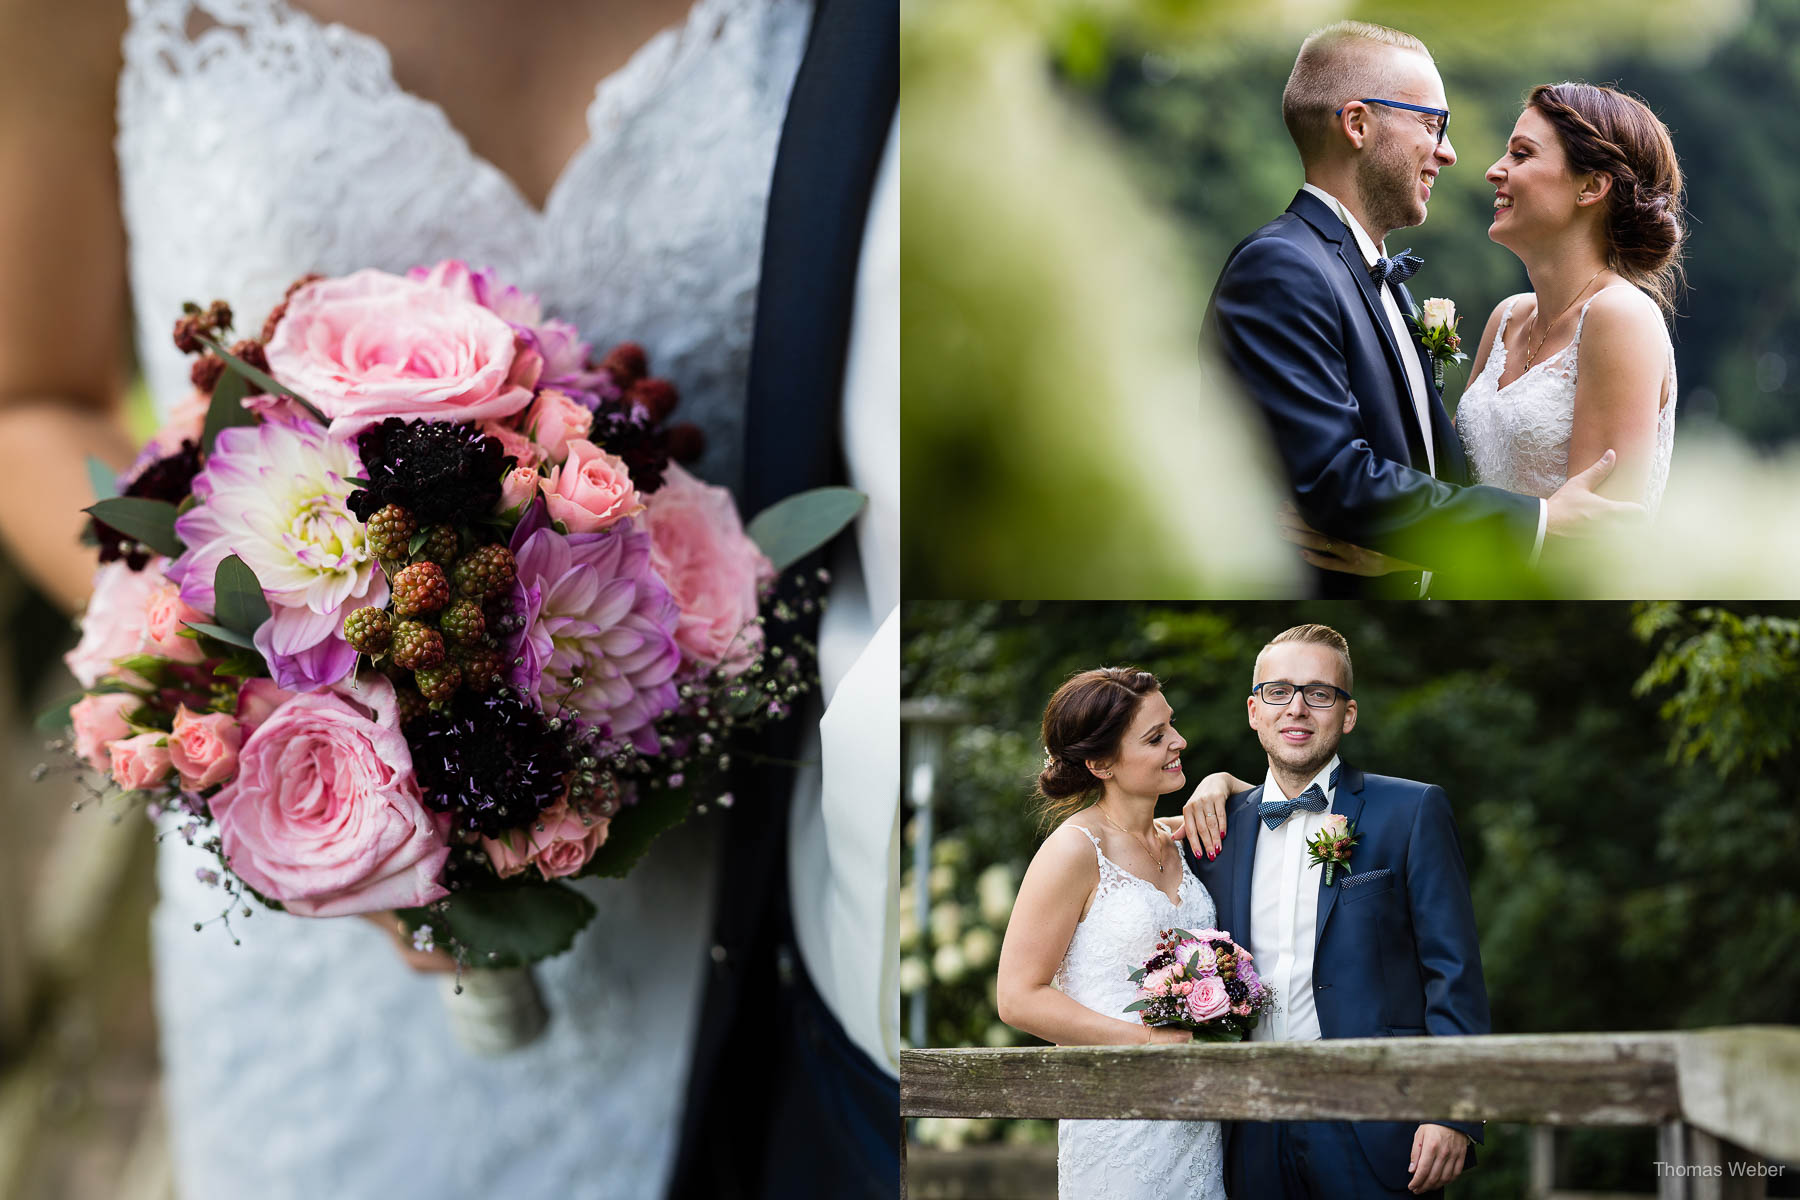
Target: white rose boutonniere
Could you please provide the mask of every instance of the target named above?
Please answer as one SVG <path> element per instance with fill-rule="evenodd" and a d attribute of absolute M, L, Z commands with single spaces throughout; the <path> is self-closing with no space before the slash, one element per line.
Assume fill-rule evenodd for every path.
<path fill-rule="evenodd" d="M 1441 390 L 1444 385 L 1444 369 L 1446 362 L 1465 362 L 1468 356 L 1460 351 L 1460 339 L 1456 331 L 1460 321 L 1453 301 L 1447 298 L 1435 297 L 1425 300 L 1419 314 L 1411 320 L 1422 344 L 1431 358 L 1435 385 Z"/>

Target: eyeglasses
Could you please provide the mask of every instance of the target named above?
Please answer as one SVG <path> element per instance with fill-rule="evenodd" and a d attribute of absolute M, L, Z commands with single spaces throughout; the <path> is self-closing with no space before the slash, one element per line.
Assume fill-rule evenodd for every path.
<path fill-rule="evenodd" d="M 1337 109 L 1334 115 L 1340 116 L 1348 104 L 1352 102 L 1381 105 L 1392 108 L 1407 110 L 1432 115 L 1439 118 L 1435 133 L 1437 144 L 1441 146 L 1447 134 L 1448 122 L 1450 115 L 1449 110 L 1421 106 L 1409 103 L 1377 98 L 1358 98 Z"/>
<path fill-rule="evenodd" d="M 1297 690 L 1301 694 L 1305 704 L 1310 708 L 1327 709 L 1333 707 L 1341 697 L 1345 702 L 1353 699 L 1350 693 L 1333 685 L 1314 684 L 1301 687 L 1285 681 L 1270 681 L 1257 684 L 1251 689 L 1264 703 L 1274 706 L 1284 706 L 1290 703 Z"/>

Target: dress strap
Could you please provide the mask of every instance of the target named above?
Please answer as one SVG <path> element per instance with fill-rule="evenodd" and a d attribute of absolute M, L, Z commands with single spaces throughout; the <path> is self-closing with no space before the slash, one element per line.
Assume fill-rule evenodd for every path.
<path fill-rule="evenodd" d="M 1097 856 L 1103 864 L 1106 860 L 1101 847 L 1101 842 L 1098 836 L 1090 830 L 1082 826 L 1070 824 L 1085 835 L 1092 843 L 1096 851 Z"/>
<path fill-rule="evenodd" d="M 1503 337 L 1518 297 L 1516 295 L 1508 300 L 1502 312 L 1502 319 L 1495 336 L 1495 345 L 1503 345 Z"/>

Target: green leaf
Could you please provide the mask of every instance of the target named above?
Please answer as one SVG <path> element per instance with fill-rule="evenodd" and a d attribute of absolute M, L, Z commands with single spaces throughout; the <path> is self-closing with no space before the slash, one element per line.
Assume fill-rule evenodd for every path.
<path fill-rule="evenodd" d="M 96 500 L 104 500 L 118 495 L 116 473 L 105 463 L 91 455 L 86 458 L 87 472 Z"/>
<path fill-rule="evenodd" d="M 780 572 L 831 540 L 853 520 L 866 504 L 866 497 L 852 488 L 830 487 L 809 490 L 787 497 L 766 509 L 750 521 L 746 531 Z"/>
<path fill-rule="evenodd" d="M 1144 967 L 1139 967 L 1130 974 L 1129 981 L 1135 983 L 1140 982 L 1146 973 Z"/>
<path fill-rule="evenodd" d="M 201 442 L 202 449 L 210 454 L 218 433 L 225 428 L 256 424 L 256 415 L 244 408 L 241 402 L 248 390 L 244 376 L 227 370 L 222 373 L 213 390 L 205 420 Z"/>
<path fill-rule="evenodd" d="M 223 626 L 205 623 L 194 622 L 186 624 L 188 628 L 208 638 L 239 648 L 255 651 L 256 647 L 251 636 Z"/>
<path fill-rule="evenodd" d="M 270 673 L 268 666 L 259 653 L 234 650 L 212 665 L 214 674 L 222 677 L 243 678 L 268 677 Z"/>
<path fill-rule="evenodd" d="M 282 395 L 291 398 L 322 424 L 329 424 L 328 419 L 306 399 L 260 370 L 245 362 L 225 349 L 222 344 L 210 337 L 201 334 L 201 340 L 226 363 L 227 367 L 262 392 L 273 395 Z"/>
<path fill-rule="evenodd" d="M 1121 1011 L 1128 1013 L 1139 1011 L 1147 1007 L 1150 1002 L 1148 999 L 1141 999 L 1129 1005 Z"/>
<path fill-rule="evenodd" d="M 73 706 L 84 698 L 85 693 L 78 692 L 61 700 L 38 715 L 34 724 L 39 732 L 51 735 L 60 734 L 71 726 L 72 720 L 70 713 Z"/>
<path fill-rule="evenodd" d="M 420 530 L 410 537 L 408 545 L 408 556 L 412 557 L 417 555 L 428 539 L 429 533 L 425 530 Z"/>
<path fill-rule="evenodd" d="M 114 497 L 99 501 L 83 510 L 114 529 L 159 553 L 171 557 L 177 557 L 186 549 L 173 529 L 178 510 L 175 506 L 164 501 L 138 497 Z"/>
<path fill-rule="evenodd" d="M 271 611 L 253 571 L 237 555 L 230 555 L 220 561 L 215 573 L 215 615 L 219 625 L 246 635 L 252 635 L 261 624 L 270 618 Z"/>
<path fill-rule="evenodd" d="M 584 876 L 623 877 L 630 871 L 657 836 L 679 824 L 686 818 L 692 804 L 696 782 L 681 788 L 639 788 L 637 803 L 623 809 L 611 820 L 606 841 L 580 872 Z M 716 783 L 716 776 L 705 781 L 709 787 Z"/>
<path fill-rule="evenodd" d="M 169 663 L 167 659 L 145 654 L 138 654 L 117 659 L 115 664 L 118 668 L 138 674 L 153 687 L 160 686 L 166 675 Z"/>
<path fill-rule="evenodd" d="M 453 937 L 469 950 L 468 966 L 478 968 L 514 967 L 534 963 L 566 951 L 597 911 L 587 897 L 560 883 L 533 883 L 452 893 L 444 902 L 442 912 L 419 908 L 401 910 L 400 915 L 411 930 L 429 923 L 440 946 Z"/>

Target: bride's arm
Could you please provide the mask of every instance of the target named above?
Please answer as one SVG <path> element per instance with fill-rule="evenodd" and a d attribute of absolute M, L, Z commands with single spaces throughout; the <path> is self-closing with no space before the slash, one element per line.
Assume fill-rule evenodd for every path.
<path fill-rule="evenodd" d="M 1054 988 L 1051 982 L 1068 948 L 1086 906 L 1098 884 L 1098 869 L 1093 845 L 1081 831 L 1064 827 L 1049 835 L 1026 870 L 1006 931 L 999 961 L 996 991 L 998 1016 L 1009 1025 L 1049 1042 L 1065 1045 L 1140 1044 L 1156 1041 L 1188 1041 L 1186 1031 L 1152 1029 L 1128 1020 L 1095 1012 Z M 1141 964 L 1119 963 L 1121 978 Z"/>
<path fill-rule="evenodd" d="M 1594 464 L 1609 447 L 1617 452 L 1617 466 L 1596 492 L 1617 500 L 1642 501 L 1655 451 L 1659 409 L 1664 401 L 1668 370 L 1668 346 L 1661 312 L 1647 295 L 1635 288 L 1614 288 L 1596 295 L 1588 311 L 1578 352 L 1578 375 L 1567 469 L 1572 475 Z"/>
<path fill-rule="evenodd" d="M 40 587 L 71 612 L 85 602 L 94 569 L 93 551 L 76 542 L 86 518 L 79 509 L 93 502 L 83 461 L 91 454 L 119 469 L 132 461 L 132 446 L 120 419 L 125 349 L 125 255 L 113 155 L 114 111 L 126 6 L 116 0 L 79 0 L 60 4 L 0 5 L 0 194 L 0 395 L 0 542 Z"/>

